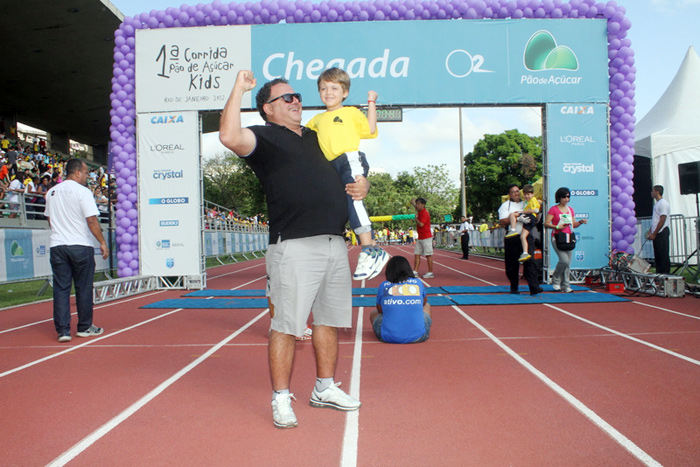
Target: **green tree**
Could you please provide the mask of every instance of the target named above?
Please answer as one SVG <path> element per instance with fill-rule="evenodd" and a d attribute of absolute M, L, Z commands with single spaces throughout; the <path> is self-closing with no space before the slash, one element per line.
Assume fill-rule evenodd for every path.
<path fill-rule="evenodd" d="M 260 213 L 267 214 L 264 192 L 260 183 L 250 167 L 241 159 L 234 154 L 229 152 L 206 161 L 203 168 L 204 176 L 204 196 L 207 200 L 234 210 L 244 217 L 250 217 Z"/>
<path fill-rule="evenodd" d="M 497 211 L 501 203 L 501 197 L 506 191 L 507 186 L 511 184 L 521 185 L 536 181 L 542 174 L 542 144 L 541 137 L 534 137 L 521 133 L 516 130 L 509 130 L 501 134 L 495 135 L 485 135 L 474 147 L 473 151 L 465 155 L 465 178 L 468 209 L 477 219 L 486 218 Z"/>
<path fill-rule="evenodd" d="M 437 223 L 443 223 L 446 215 L 452 215 L 459 203 L 459 191 L 454 181 L 450 179 L 446 164 L 442 164 L 438 166 L 430 165 L 426 167 L 415 167 L 413 176 L 414 184 L 414 197 L 422 197 L 426 199 L 426 206 L 430 213 L 432 222 Z"/>

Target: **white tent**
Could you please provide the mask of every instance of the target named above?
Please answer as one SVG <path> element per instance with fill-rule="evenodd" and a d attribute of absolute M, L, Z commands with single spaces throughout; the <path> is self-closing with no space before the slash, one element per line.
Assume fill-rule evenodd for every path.
<path fill-rule="evenodd" d="M 668 88 L 647 115 L 635 127 L 635 155 L 651 158 L 653 184 L 664 186 L 664 198 L 668 200 L 671 207 L 671 214 L 682 214 L 689 218 L 697 215 L 695 195 L 680 195 L 678 164 L 700 161 L 700 59 L 691 45 L 679 70 Z"/>

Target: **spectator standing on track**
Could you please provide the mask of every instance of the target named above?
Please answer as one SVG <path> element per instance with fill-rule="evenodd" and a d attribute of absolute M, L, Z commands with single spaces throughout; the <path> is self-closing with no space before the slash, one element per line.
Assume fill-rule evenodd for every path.
<path fill-rule="evenodd" d="M 558 204 L 553 206 L 548 210 L 544 226 L 553 230 L 551 243 L 554 251 L 559 258 L 552 276 L 552 283 L 554 290 L 568 293 L 572 292 L 569 279 L 570 264 L 573 257 L 573 250 L 563 251 L 557 246 L 556 237 L 556 232 L 562 232 L 574 235 L 574 228 L 587 223 L 587 219 L 576 220 L 574 210 L 569 206 L 570 196 L 570 190 L 565 187 L 561 187 L 555 193 L 555 200 Z"/>
<path fill-rule="evenodd" d="M 469 251 L 470 235 L 470 231 L 473 230 L 473 227 L 469 221 L 466 216 L 461 216 L 461 223 L 459 228 L 461 236 L 460 240 L 462 252 L 463 254 L 462 259 L 469 259 Z"/>
<path fill-rule="evenodd" d="M 273 422 L 277 428 L 292 428 L 297 426 L 297 419 L 291 406 L 290 382 L 295 350 L 295 336 L 303 336 L 310 310 L 314 318 L 312 341 L 316 356 L 317 381 L 310 398 L 310 406 L 347 411 L 359 409 L 361 402 L 342 391 L 334 381 L 338 350 L 338 328 L 352 326 L 351 278 L 347 248 L 342 236 L 348 216 L 346 192 L 356 199 L 364 199 L 369 185 L 364 177 L 358 177 L 358 182 L 344 186 L 339 175 L 323 154 L 319 146 L 316 132 L 301 126 L 302 112 L 301 98 L 284 79 L 276 79 L 264 84 L 256 95 L 257 109 L 268 125 L 241 128 L 241 101 L 244 93 L 255 89 L 256 81 L 251 70 L 241 70 L 238 74 L 220 121 L 220 140 L 225 146 L 244 159 L 260 180 L 266 194 L 269 216 L 270 243 L 266 257 L 270 309 L 273 313 L 268 350 L 269 365 L 273 392 L 272 397 Z"/>
<path fill-rule="evenodd" d="M 53 276 L 53 315 L 59 343 L 71 341 L 70 324 L 70 298 L 71 286 L 75 285 L 76 303 L 78 321 L 76 337 L 89 337 L 102 334 L 104 330 L 93 324 L 93 285 L 95 266 L 93 237 L 98 241 L 103 259 L 108 257 L 109 251 L 101 230 L 98 219 L 99 212 L 91 192 L 86 186 L 88 174 L 88 166 L 80 159 L 70 159 L 66 169 L 67 177 L 65 181 L 47 191 L 45 215 L 48 219 L 51 230 L 50 247 L 50 260 Z"/>
<path fill-rule="evenodd" d="M 653 240 L 654 254 L 654 265 L 657 274 L 670 274 L 671 265 L 670 262 L 670 205 L 667 200 L 663 199 L 664 188 L 660 185 L 655 185 L 652 190 L 651 194 L 655 201 L 652 218 L 651 228 L 646 238 Z"/>
<path fill-rule="evenodd" d="M 386 281 L 379 285 L 376 302 L 377 310 L 372 311 L 370 315 L 370 322 L 376 337 L 382 342 L 391 343 L 418 343 L 428 340 L 432 322 L 431 313 L 431 308 L 428 302 L 424 285 L 413 273 L 409 262 L 404 256 L 394 256 L 388 262 L 385 273 Z"/>
<path fill-rule="evenodd" d="M 429 211 L 425 207 L 427 201 L 423 198 L 412 198 L 411 203 L 417 212 L 416 219 L 418 238 L 415 245 L 414 252 L 414 268 L 413 273 L 417 278 L 419 269 L 421 256 L 425 256 L 428 267 L 428 272 L 422 278 L 433 278 L 433 261 L 432 257 L 433 251 L 432 236 Z"/>
<path fill-rule="evenodd" d="M 519 259 L 523 251 L 520 236 L 504 237 L 504 249 L 505 255 L 504 259 L 506 275 L 510 283 L 510 294 L 519 294 Z M 525 204 L 520 197 L 520 189 L 518 185 L 513 184 L 508 187 L 508 193 L 509 199 L 502 204 L 499 209 L 498 214 L 500 225 L 504 227 L 510 225 L 510 214 L 514 212 L 522 212 Z M 536 266 L 532 258 L 534 255 L 534 241 L 531 235 L 527 235 L 528 252 L 532 257 L 526 261 L 522 262 L 523 266 L 523 274 L 528 284 L 531 296 L 540 293 L 544 290 L 540 287 L 537 275 Z M 516 231 L 520 233 L 525 223 L 531 222 L 529 218 L 521 215 L 517 218 Z"/>

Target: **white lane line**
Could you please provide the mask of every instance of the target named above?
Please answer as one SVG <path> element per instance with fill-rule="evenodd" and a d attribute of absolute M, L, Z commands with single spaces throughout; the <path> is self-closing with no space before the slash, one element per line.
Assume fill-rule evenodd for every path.
<path fill-rule="evenodd" d="M 359 415 L 361 409 L 353 411 L 347 413 L 345 429 L 343 440 L 341 463 L 341 467 L 356 467 L 357 461 L 359 438 Z M 360 307 L 358 313 L 356 328 L 355 343 L 353 357 L 353 362 L 351 372 L 351 385 L 349 394 L 356 399 L 360 400 L 361 361 L 362 355 L 362 345 L 363 315 L 364 307 Z M 363 280 L 362 287 L 365 285 Z"/>
<path fill-rule="evenodd" d="M 147 297 L 165 292 L 166 291 L 159 291 L 145 295 L 140 295 L 135 297 L 127 298 L 94 307 L 94 310 L 97 310 L 111 306 L 120 305 L 126 302 Z M 0 330 L 0 334 L 21 329 L 35 325 L 42 324 L 48 322 L 53 322 L 53 317 L 48 319 L 39 321 L 12 328 L 5 330 Z M 76 316 L 78 312 L 73 312 L 70 316 Z"/>
<path fill-rule="evenodd" d="M 193 369 L 203 362 L 221 348 L 261 318 L 267 314 L 269 309 L 266 309 L 261 313 L 238 330 L 217 344 L 204 354 L 176 373 L 140 399 L 125 410 L 79 442 L 50 463 L 49 466 L 63 466 L 69 462 L 107 434 L 113 429 L 140 409 Z"/>
<path fill-rule="evenodd" d="M 679 312 L 665 308 L 641 302 L 636 301 L 632 301 L 632 304 L 633 303 L 645 306 L 678 315 L 695 319 L 699 319 L 700 321 L 700 316 L 691 315 L 684 313 Z"/>
<path fill-rule="evenodd" d="M 111 337 L 144 325 L 161 318 L 165 317 L 183 310 L 183 308 L 179 308 L 123 329 L 100 336 L 101 337 L 91 338 L 87 341 L 85 343 L 70 347 L 62 351 L 28 363 L 19 367 L 0 373 L 0 378 L 4 377 L 43 362 L 68 353 Z M 123 300 L 118 303 L 122 303 L 140 298 L 143 298 L 143 296 Z M 110 303 L 105 305 L 102 307 L 112 306 L 117 303 Z M 157 292 L 152 295 L 154 295 L 161 292 Z M 212 297 L 208 297 L 210 300 Z"/>
<path fill-rule="evenodd" d="M 487 336 L 515 360 L 576 409 L 628 451 L 645 465 L 650 466 L 661 466 L 661 464 L 640 448 L 575 397 L 565 390 L 544 374 L 506 345 L 499 339 L 458 307 L 453 306 L 453 308 L 478 329 Z"/>
<path fill-rule="evenodd" d="M 700 366 L 700 361 L 683 355 L 648 342 L 623 333 L 586 319 L 569 312 L 550 304 L 544 304 L 544 305 L 569 316 L 593 326 L 619 336 L 652 348 L 683 360 L 696 365 Z"/>
<path fill-rule="evenodd" d="M 91 338 L 84 343 L 66 349 L 62 351 L 34 361 L 30 362 L 26 364 L 1 373 L 0 374 L 0 378 L 7 376 L 38 364 L 52 359 L 76 350 L 86 346 L 92 344 L 138 327 L 159 319 L 181 311 L 183 309 L 180 308 L 152 318 L 123 329 L 107 334 L 105 334 L 99 337 Z"/>

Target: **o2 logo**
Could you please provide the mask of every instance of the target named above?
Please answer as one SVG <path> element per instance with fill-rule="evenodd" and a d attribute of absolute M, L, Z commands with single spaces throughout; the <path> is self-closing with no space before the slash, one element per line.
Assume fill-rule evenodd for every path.
<path fill-rule="evenodd" d="M 457 49 L 449 53 L 446 59 L 445 64 L 447 71 L 453 76 L 457 78 L 462 78 L 467 76 L 472 73 L 493 73 L 493 70 L 482 69 L 485 60 L 483 56 L 478 54 L 473 55 L 465 50 Z"/>

